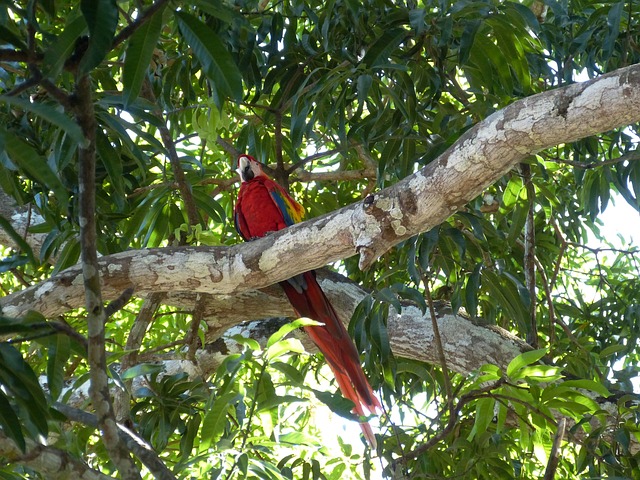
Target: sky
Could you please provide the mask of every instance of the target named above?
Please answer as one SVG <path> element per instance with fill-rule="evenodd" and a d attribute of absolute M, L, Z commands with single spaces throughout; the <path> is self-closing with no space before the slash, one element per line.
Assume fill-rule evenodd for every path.
<path fill-rule="evenodd" d="M 616 248 L 625 249 L 635 248 L 640 250 L 640 213 L 632 207 L 619 195 L 613 195 L 614 205 L 609 205 L 600 217 L 603 222 L 603 226 L 600 231 L 607 236 L 608 241 Z M 640 375 L 632 381 L 635 393 L 640 394 Z M 605 246 L 593 239 L 589 242 L 593 242 L 592 247 Z M 622 362 L 618 362 L 620 367 Z M 640 277 L 640 270 L 638 274 Z"/>

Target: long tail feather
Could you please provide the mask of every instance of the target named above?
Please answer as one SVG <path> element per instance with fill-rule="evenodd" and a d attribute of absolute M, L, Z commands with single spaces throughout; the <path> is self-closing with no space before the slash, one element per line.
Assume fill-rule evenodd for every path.
<path fill-rule="evenodd" d="M 307 317 L 323 323 L 323 326 L 306 327 L 305 330 L 324 355 L 336 378 L 339 387 L 344 397 L 350 399 L 355 404 L 354 413 L 365 416 L 365 409 L 373 415 L 381 406 L 362 370 L 357 350 L 344 325 L 339 319 L 331 304 L 317 282 L 315 276 L 315 271 L 307 272 L 281 284 L 290 302 L 298 314 L 302 317 Z M 368 442 L 375 448 L 375 438 L 368 422 L 362 422 L 361 427 Z"/>

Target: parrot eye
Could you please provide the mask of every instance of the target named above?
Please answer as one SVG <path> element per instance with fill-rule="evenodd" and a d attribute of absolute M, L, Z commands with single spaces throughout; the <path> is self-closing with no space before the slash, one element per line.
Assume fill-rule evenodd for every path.
<path fill-rule="evenodd" d="M 243 169 L 242 170 L 241 175 L 244 181 L 249 181 L 254 178 L 255 175 L 251 167 L 251 163 L 247 163 Z"/>

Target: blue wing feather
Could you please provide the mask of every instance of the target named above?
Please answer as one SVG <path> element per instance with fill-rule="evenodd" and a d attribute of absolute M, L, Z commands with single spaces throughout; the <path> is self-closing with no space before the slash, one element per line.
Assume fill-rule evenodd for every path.
<path fill-rule="evenodd" d="M 286 225 L 290 226 L 296 223 L 291 216 L 287 207 L 287 203 L 284 197 L 276 191 L 271 191 L 270 194 L 273 200 L 280 210 L 283 216 Z"/>

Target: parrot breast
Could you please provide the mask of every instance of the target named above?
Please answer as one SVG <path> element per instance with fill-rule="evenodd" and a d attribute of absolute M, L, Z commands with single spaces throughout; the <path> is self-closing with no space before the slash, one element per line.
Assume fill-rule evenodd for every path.
<path fill-rule="evenodd" d="M 247 238 L 255 238 L 264 236 L 267 233 L 283 229 L 287 227 L 282 212 L 274 202 L 261 177 L 256 177 L 251 181 L 242 183 L 239 194 L 238 212 L 244 219 L 244 223 L 249 231 L 249 233 L 241 232 Z"/>

